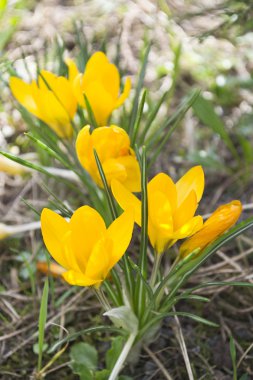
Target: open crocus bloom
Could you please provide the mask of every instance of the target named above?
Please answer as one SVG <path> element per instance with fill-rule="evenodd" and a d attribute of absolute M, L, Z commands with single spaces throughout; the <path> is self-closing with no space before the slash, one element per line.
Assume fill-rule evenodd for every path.
<path fill-rule="evenodd" d="M 94 209 L 88 206 L 82 206 L 74 212 L 69 222 L 56 213 L 46 208 L 42 210 L 41 219 L 41 226 L 43 239 L 48 250 L 54 259 L 66 270 L 62 275 L 65 280 L 71 285 L 86 286 L 94 285 L 99 286 L 106 278 L 113 267 L 121 258 L 125 252 L 130 242 L 134 223 L 132 211 L 126 211 L 119 217 L 107 228 L 100 214 Z"/>
<path fill-rule="evenodd" d="M 72 90 L 72 87 L 69 81 L 63 77 L 58 77 L 54 74 L 43 69 L 39 74 L 38 85 L 34 79 L 30 84 L 17 77 L 10 77 L 10 87 L 13 94 L 20 104 L 30 112 L 44 122 L 56 132 L 59 137 L 68 138 L 72 136 L 73 131 L 71 122 L 76 112 L 77 106 L 77 102 Z"/>
<path fill-rule="evenodd" d="M 199 231 L 188 239 L 181 245 L 180 249 L 180 253 L 181 257 L 185 257 L 189 254 L 196 250 L 202 251 L 203 249 L 236 223 L 240 216 L 242 211 L 242 206 L 241 202 L 237 200 L 233 200 L 233 201 L 227 204 L 221 206 L 217 208 L 212 215 L 208 218 Z"/>
<path fill-rule="evenodd" d="M 90 134 L 90 126 L 85 126 L 79 133 L 77 137 L 76 146 L 77 155 L 80 162 L 97 184 L 101 187 L 103 186 L 97 166 L 94 154 L 94 150 L 96 151 L 103 168 L 108 184 L 110 187 L 112 179 L 116 179 L 132 192 L 136 192 L 140 191 L 140 168 L 134 152 L 130 147 L 130 140 L 125 130 L 115 125 L 111 125 L 110 127 L 101 127 L 97 128 Z"/>
<path fill-rule="evenodd" d="M 195 233 L 202 227 L 203 221 L 201 216 L 194 216 L 196 210 L 203 193 L 204 185 L 204 174 L 201 166 L 196 166 L 191 169 L 175 184 L 168 175 L 162 173 L 158 174 L 149 182 L 147 187 L 148 197 L 148 233 L 151 244 L 158 254 L 163 252 L 178 240 L 190 236 Z M 123 210 L 132 207 L 134 210 L 136 223 L 141 227 L 141 201 L 125 188 L 122 184 L 115 180 L 112 180 L 112 193 Z"/>
<path fill-rule="evenodd" d="M 70 59 L 66 59 L 66 63 L 69 69 L 69 79 L 72 84 L 75 95 L 81 107 L 86 108 L 86 105 L 84 95 L 86 96 L 91 106 L 95 118 L 98 125 L 102 126 L 107 124 L 108 119 L 113 110 L 121 106 L 128 96 L 131 88 L 131 83 L 130 78 L 127 78 L 125 84 L 122 94 L 119 94 L 120 88 L 120 79 L 119 72 L 116 66 L 110 62 L 103 52 L 96 52 L 91 56 L 86 65 L 84 74 L 79 73 L 75 63 Z"/>

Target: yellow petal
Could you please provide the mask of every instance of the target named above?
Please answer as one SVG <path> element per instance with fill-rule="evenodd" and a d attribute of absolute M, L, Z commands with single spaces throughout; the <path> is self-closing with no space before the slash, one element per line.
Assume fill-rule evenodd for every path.
<path fill-rule="evenodd" d="M 82 128 L 80 132 L 78 134 L 76 142 L 76 150 L 78 158 L 83 167 L 89 172 L 90 172 L 90 165 L 93 169 L 94 168 L 96 164 L 94 156 L 92 139 L 90 133 L 90 127 L 91 126 L 87 125 L 86 126 Z"/>
<path fill-rule="evenodd" d="M 74 212 L 70 220 L 69 227 L 71 231 L 71 248 L 79 267 L 83 273 L 85 272 L 87 263 L 94 247 L 98 240 L 102 238 L 103 235 L 106 231 L 106 227 L 104 221 L 98 212 L 94 209 L 88 206 L 82 206 Z"/>
<path fill-rule="evenodd" d="M 96 151 L 99 156 L 101 163 L 105 162 L 108 158 L 117 158 L 117 157 L 129 155 L 130 143 L 130 139 L 128 135 L 124 129 L 119 127 L 115 125 L 111 125 L 108 127 L 102 127 L 98 128 L 93 131 L 92 136 L 93 145 Z"/>
<path fill-rule="evenodd" d="M 203 225 L 203 227 L 194 235 L 183 243 L 180 248 L 180 255 L 185 256 L 197 249 L 203 250 L 203 249 L 236 223 L 239 218 L 242 211 L 242 206 L 240 201 L 235 200 L 227 204 L 220 206 L 210 217 Z"/>
<path fill-rule="evenodd" d="M 111 268 L 111 256 L 113 248 L 113 242 L 106 237 L 97 241 L 97 242 L 92 251 L 88 261 L 86 270 L 85 275 L 99 282 L 105 280 Z"/>
<path fill-rule="evenodd" d="M 86 88 L 82 90 L 86 96 L 89 102 L 95 118 L 98 125 L 103 126 L 107 125 L 108 119 L 114 108 L 114 101 L 111 95 L 105 88 L 101 82 L 96 81 L 89 84 Z"/>
<path fill-rule="evenodd" d="M 162 192 L 158 191 L 152 192 L 148 191 L 148 205 L 149 221 L 148 230 L 150 241 L 152 245 L 155 249 L 157 253 L 164 252 L 170 240 L 173 233 L 173 226 L 172 211 L 170 203 L 166 196 Z"/>
<path fill-rule="evenodd" d="M 15 77 L 11 77 L 9 82 L 10 88 L 14 97 L 18 100 L 19 103 L 35 116 L 40 118 L 40 112 L 35 101 L 33 97 L 32 90 L 33 86 L 37 87 L 36 83 L 34 81 L 30 84 L 26 83 L 19 78 Z"/>
<path fill-rule="evenodd" d="M 124 87 L 123 92 L 119 97 L 117 100 L 115 106 L 114 104 L 114 108 L 117 108 L 121 106 L 125 101 L 128 97 L 131 89 L 131 80 L 128 76 L 126 79 L 126 81 Z"/>
<path fill-rule="evenodd" d="M 117 180 L 121 183 L 125 183 L 127 178 L 127 173 L 125 168 L 123 164 L 120 163 L 120 159 L 107 159 L 109 160 L 105 161 L 103 165 L 102 165 L 104 173 L 105 174 L 108 185 L 111 186 L 111 182 L 113 178 Z M 97 172 L 97 179 L 98 184 L 102 187 L 102 181 L 99 174 L 98 169 Z"/>
<path fill-rule="evenodd" d="M 197 202 L 199 202 L 202 196 L 204 188 L 204 174 L 203 170 L 201 166 L 196 166 L 192 168 L 176 183 L 177 192 L 178 196 L 178 206 L 182 203 L 191 191 L 194 190 L 196 194 L 197 200 Z"/>
<path fill-rule="evenodd" d="M 114 221 L 109 227 L 107 231 L 107 237 L 112 240 L 113 244 L 110 260 L 110 269 L 119 261 L 124 254 L 128 247 L 130 243 L 132 236 L 134 224 L 134 217 L 133 210 L 127 210 L 116 219 Z"/>
<path fill-rule="evenodd" d="M 126 175 L 125 180 L 120 180 L 121 183 L 128 189 L 132 192 L 140 192 L 141 190 L 141 176 L 139 164 L 135 156 L 121 156 L 123 157 L 118 157 L 117 160 L 118 164 L 122 165 L 124 168 Z"/>
<path fill-rule="evenodd" d="M 174 183 L 170 177 L 164 173 L 158 173 L 148 184 L 148 194 L 150 194 L 158 191 L 164 194 L 164 195 L 170 203 L 171 209 L 174 211 L 177 206 L 177 196 L 176 187 Z"/>
<path fill-rule="evenodd" d="M 86 65 L 84 73 L 82 87 L 83 85 L 84 90 L 86 90 L 86 86 L 95 81 L 101 81 L 101 79 L 104 75 L 106 68 L 110 63 L 108 59 L 104 53 L 100 51 L 98 51 L 91 56 Z"/>
<path fill-rule="evenodd" d="M 119 94 L 120 82 L 120 78 L 118 70 L 114 64 L 109 63 L 104 69 L 103 75 L 101 78 L 101 82 L 106 91 L 111 95 L 114 102 L 114 109 L 115 107 L 115 102 L 117 101 Z"/>
<path fill-rule="evenodd" d="M 78 68 L 77 67 L 75 63 L 72 59 L 66 57 L 65 62 L 68 68 L 68 78 L 71 84 L 73 85 L 75 79 L 79 74 Z"/>
<path fill-rule="evenodd" d="M 122 209 L 125 210 L 132 209 L 134 212 L 134 218 L 136 223 L 140 226 L 141 226 L 141 203 L 139 199 L 135 196 L 119 182 L 116 180 L 112 180 L 111 185 L 112 193 Z"/>
<path fill-rule="evenodd" d="M 196 216 L 194 217 L 174 232 L 173 236 L 173 240 L 183 239 L 187 237 L 191 236 L 201 229 L 203 224 L 203 220 L 201 216 Z"/>
<path fill-rule="evenodd" d="M 91 286 L 97 284 L 98 284 L 102 281 L 95 280 L 97 279 L 92 279 L 83 274 L 83 273 L 71 270 L 66 272 L 61 276 L 65 279 L 66 283 L 67 281 L 70 285 L 81 286 Z"/>
<path fill-rule="evenodd" d="M 46 90 L 40 90 L 38 91 L 34 91 L 33 96 L 36 103 L 40 111 L 40 119 L 50 126 L 60 137 L 67 138 L 71 137 L 73 131 L 72 127 L 70 123 L 70 117 L 64 108 L 60 103 L 53 93 L 53 92 Z"/>
<path fill-rule="evenodd" d="M 66 247 L 64 246 L 66 237 L 69 232 L 69 225 L 67 221 L 62 217 L 56 213 L 49 209 L 44 208 L 41 214 L 41 230 L 44 242 L 49 252 L 56 261 L 63 267 L 67 269 L 72 269 L 68 258 L 66 254 Z"/>
<path fill-rule="evenodd" d="M 197 206 L 197 202 L 196 193 L 192 190 L 187 196 L 181 204 L 176 210 L 173 216 L 174 224 L 174 230 L 178 230 L 181 227 L 191 219 L 192 219 L 196 211 Z"/>

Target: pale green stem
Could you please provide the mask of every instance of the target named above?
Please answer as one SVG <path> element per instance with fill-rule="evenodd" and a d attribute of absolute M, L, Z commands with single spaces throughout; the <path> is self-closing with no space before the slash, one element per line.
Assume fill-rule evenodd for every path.
<path fill-rule="evenodd" d="M 156 283 L 157 276 L 160 264 L 162 256 L 162 254 L 159 254 L 155 253 L 153 266 L 150 280 L 150 284 L 151 288 L 155 288 L 154 287 Z"/>
<path fill-rule="evenodd" d="M 102 287 L 97 288 L 93 287 L 93 289 L 99 301 L 105 310 L 105 311 L 109 311 L 111 308 L 111 307 L 102 289 L 100 288 Z"/>
<path fill-rule="evenodd" d="M 120 371 L 121 371 L 122 366 L 124 363 L 131 349 L 136 337 L 136 333 L 131 333 L 133 334 L 130 334 L 128 339 L 125 344 L 121 353 L 117 360 L 117 361 L 112 371 L 108 380 L 116 380 Z"/>

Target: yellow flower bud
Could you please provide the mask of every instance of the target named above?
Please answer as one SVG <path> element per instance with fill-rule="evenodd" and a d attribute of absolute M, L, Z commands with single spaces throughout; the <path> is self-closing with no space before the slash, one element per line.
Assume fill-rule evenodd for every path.
<path fill-rule="evenodd" d="M 198 249 L 201 251 L 209 244 L 221 235 L 236 223 L 240 216 L 242 211 L 242 206 L 241 202 L 237 200 L 233 200 L 233 201 L 227 204 L 221 206 L 217 208 L 215 212 L 207 219 L 203 226 L 198 232 L 188 239 L 181 245 L 180 249 L 180 253 L 181 257 L 185 257 L 192 252 Z"/>
<path fill-rule="evenodd" d="M 131 191 L 136 192 L 140 191 L 140 168 L 134 152 L 130 147 L 130 140 L 125 130 L 115 125 L 111 125 L 110 127 L 101 127 L 97 128 L 90 134 L 90 126 L 86 126 L 79 132 L 76 143 L 76 149 L 78 158 L 81 164 L 97 184 L 101 187 L 103 186 L 97 166 L 94 154 L 94 148 L 96 151 L 101 162 L 109 187 L 111 184 L 112 179 L 116 179 Z"/>

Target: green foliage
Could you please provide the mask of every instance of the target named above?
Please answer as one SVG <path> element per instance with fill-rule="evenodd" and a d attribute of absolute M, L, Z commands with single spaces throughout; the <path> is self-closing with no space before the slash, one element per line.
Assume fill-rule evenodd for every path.
<path fill-rule="evenodd" d="M 38 372 L 40 372 L 42 365 L 42 360 L 43 350 L 45 349 L 44 340 L 45 332 L 45 328 L 47 316 L 48 298 L 49 288 L 48 279 L 46 279 L 42 295 L 40 310 L 39 319 L 39 330 L 38 351 L 38 355 L 39 353 L 38 360 Z"/>

